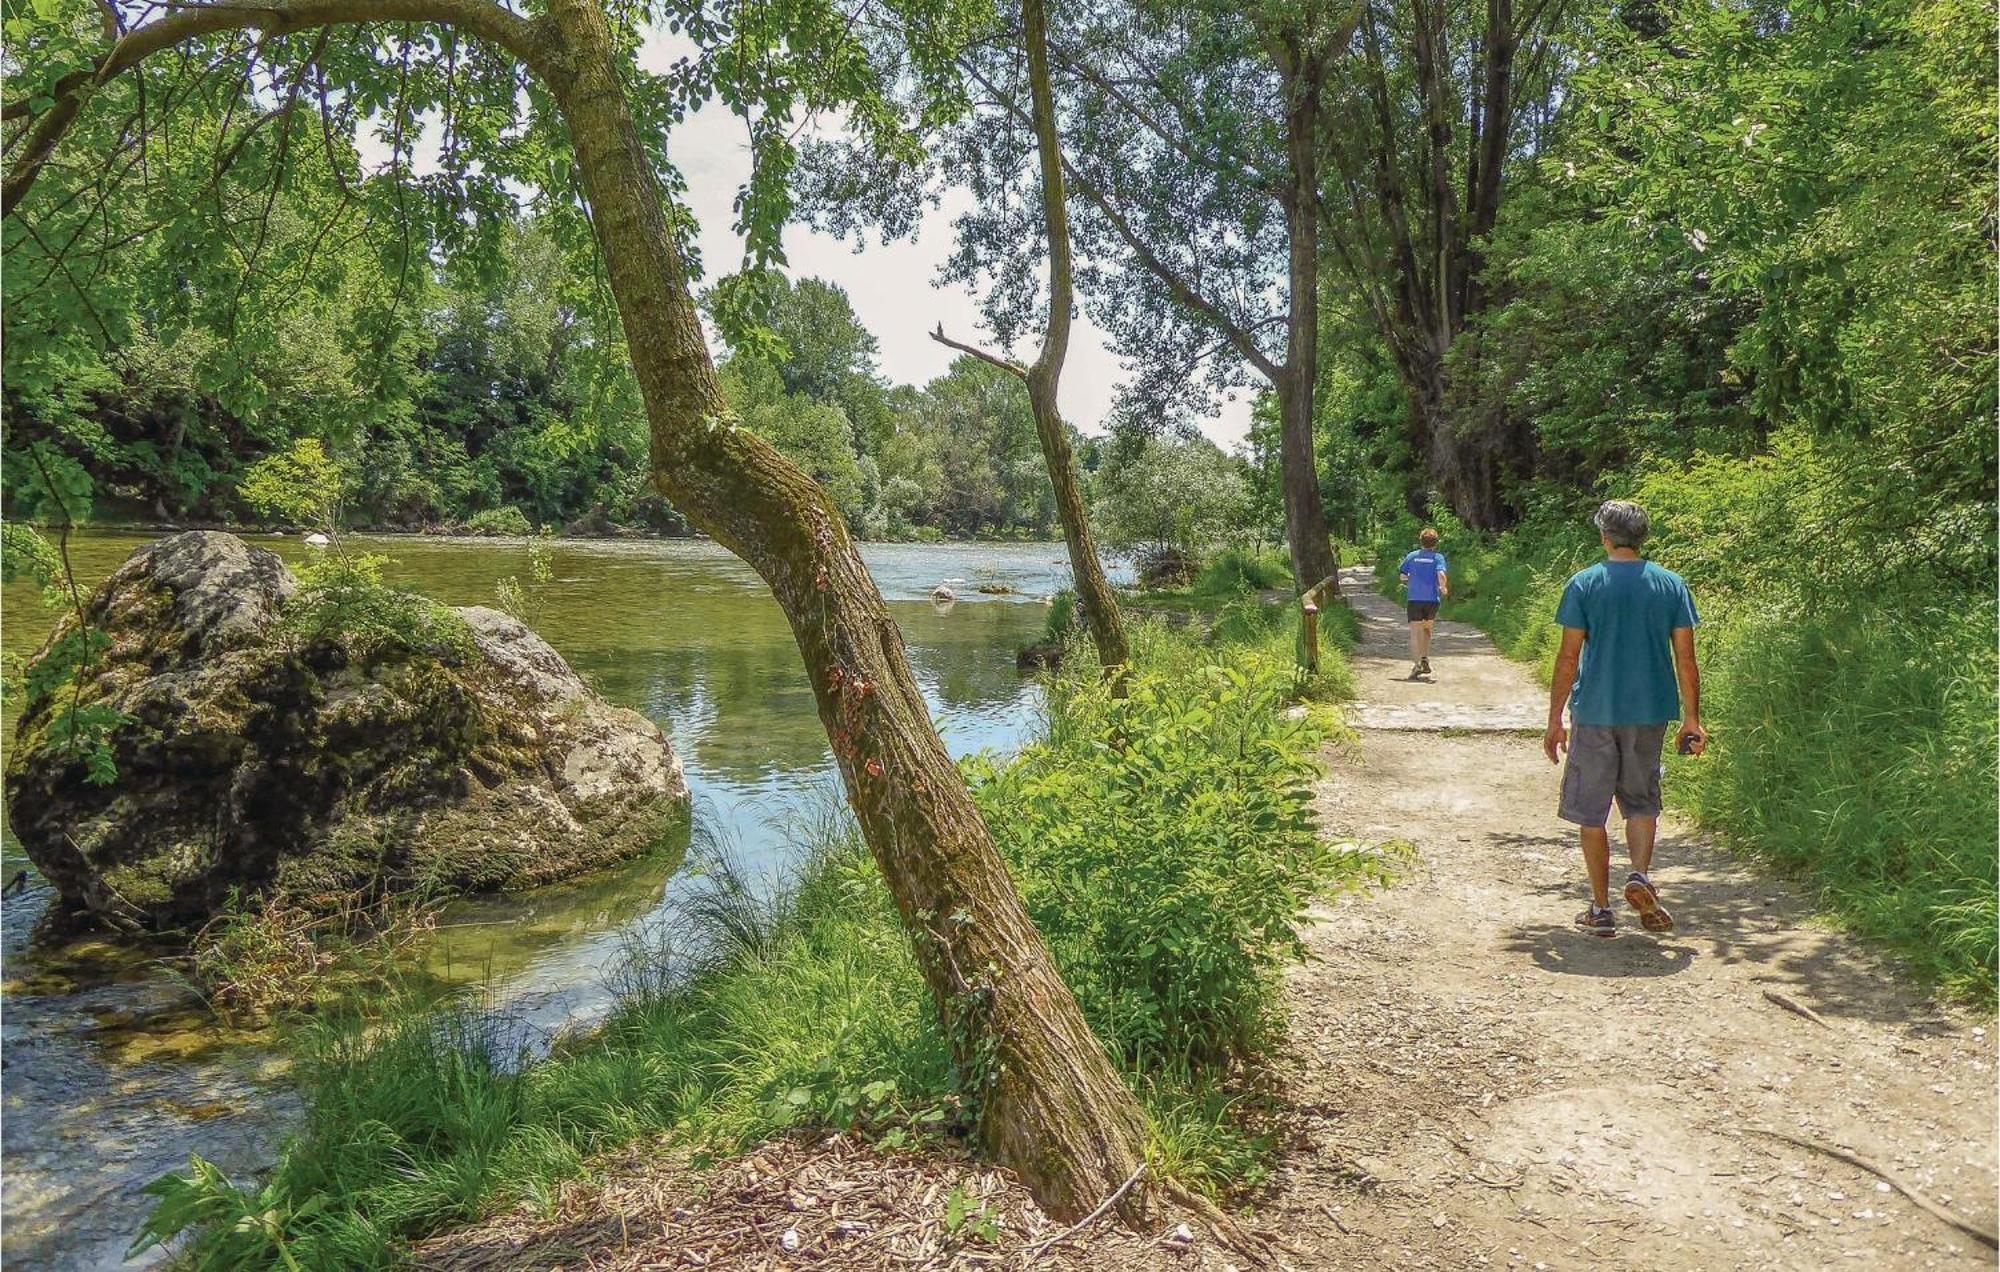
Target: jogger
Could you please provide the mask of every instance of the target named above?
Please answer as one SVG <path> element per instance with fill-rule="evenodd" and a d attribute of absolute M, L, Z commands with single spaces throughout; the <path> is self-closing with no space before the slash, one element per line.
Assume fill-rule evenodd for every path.
<path fill-rule="evenodd" d="M 1670 932 L 1674 923 L 1649 875 L 1661 804 L 1662 747 L 1671 720 L 1680 719 L 1676 745 L 1698 756 L 1708 740 L 1699 718 L 1699 680 L 1693 630 L 1699 620 L 1692 597 L 1681 577 L 1641 558 L 1638 551 L 1651 529 L 1645 509 L 1626 501 L 1609 501 L 1594 516 L 1607 559 L 1574 575 L 1566 585 L 1556 617 L 1563 630 L 1552 683 L 1545 751 L 1552 764 L 1567 750 L 1558 817 L 1577 825 L 1592 894 L 1591 905 L 1574 920 L 1578 929 L 1600 936 L 1615 936 L 1616 922 L 1609 903 L 1609 842 L 1606 824 L 1614 800 L 1623 818 L 1631 868 L 1623 892 L 1647 931 Z M 1570 728 L 1564 726 L 1564 706 L 1569 708 Z"/>
<path fill-rule="evenodd" d="M 1449 595 L 1446 555 L 1436 550 L 1440 534 L 1433 528 L 1426 527 L 1419 535 L 1420 547 L 1406 554 L 1399 568 L 1399 579 L 1406 591 L 1407 615 L 1410 624 L 1411 678 L 1429 674 L 1431 670 L 1429 656 L 1435 621 L 1441 600 Z"/>

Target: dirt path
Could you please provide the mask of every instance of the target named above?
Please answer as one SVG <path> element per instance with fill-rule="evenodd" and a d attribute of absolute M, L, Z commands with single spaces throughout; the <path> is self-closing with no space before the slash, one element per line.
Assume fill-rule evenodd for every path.
<path fill-rule="evenodd" d="M 1414 856 L 1394 887 L 1332 902 L 1309 937 L 1317 958 L 1292 983 L 1298 1069 L 1289 1078 L 1306 1130 L 1257 1218 L 1298 1247 L 1297 1267 L 1457 1267 L 1900 1268 L 1993 1265 L 1995 1256 L 1857 1168 L 1752 1132 L 1758 1126 L 1845 1146 L 1888 1167 L 1934 1199 L 1991 1227 L 1996 1209 L 1994 1031 L 1931 1005 L 1856 942 L 1813 925 L 1802 897 L 1673 824 L 1663 825 L 1654 871 L 1680 930 L 1657 940 L 1625 921 L 1613 942 L 1569 930 L 1586 894 L 1572 832 L 1554 818 L 1558 776 L 1539 751 L 1546 692 L 1473 628 L 1441 623 L 1431 683 L 1410 681 L 1401 608 L 1375 594 L 1367 571 L 1350 571 L 1344 588 L 1364 621 L 1356 669 L 1358 740 L 1339 747 L 1321 798 L 1328 830 L 1363 843 L 1407 842 Z M 1768 990 L 1818 1012 L 1826 1028 L 1773 1005 Z"/>

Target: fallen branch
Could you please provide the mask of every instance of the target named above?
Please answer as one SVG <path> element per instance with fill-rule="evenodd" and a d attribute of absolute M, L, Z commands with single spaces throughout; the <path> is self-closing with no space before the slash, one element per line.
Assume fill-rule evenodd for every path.
<path fill-rule="evenodd" d="M 1763 991 L 1763 996 L 1772 1003 L 1821 1027 L 1830 1029 L 1832 1026 L 1818 1013 L 1783 994 L 1768 989 Z"/>
<path fill-rule="evenodd" d="M 1872 1173 L 1900 1192 L 1920 1209 L 1992 1248 L 2000 1248 L 2000 1235 L 1934 1201 L 1886 1167 L 1847 1148 L 1766 1128 L 1751 1128 L 1752 1132 L 1829 1156 Z"/>
<path fill-rule="evenodd" d="M 1147 1163 L 1142 1161 L 1130 1177 L 1079 1222 L 1064 1230 L 1035 1244 L 1027 1253 L 1026 1259 L 1032 1261 L 1051 1247 L 1078 1234 L 1092 1225 L 1113 1207 L 1147 1171 Z"/>

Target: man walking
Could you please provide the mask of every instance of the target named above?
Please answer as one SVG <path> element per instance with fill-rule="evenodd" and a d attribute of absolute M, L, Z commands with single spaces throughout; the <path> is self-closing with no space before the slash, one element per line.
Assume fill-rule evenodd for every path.
<path fill-rule="evenodd" d="M 1604 503 L 1593 516 L 1607 559 L 1575 574 L 1565 587 L 1556 618 L 1563 630 L 1552 683 L 1545 751 L 1552 763 L 1567 749 L 1558 817 L 1579 826 L 1593 902 L 1574 921 L 1579 930 L 1605 938 L 1617 934 L 1609 900 L 1609 843 L 1606 824 L 1614 797 L 1623 816 L 1631 869 L 1623 893 L 1648 932 L 1670 933 L 1674 923 L 1648 874 L 1661 808 L 1662 745 L 1669 723 L 1678 717 L 1677 750 L 1699 756 L 1708 741 L 1699 716 L 1699 683 L 1693 630 L 1698 620 L 1691 593 L 1680 576 L 1641 558 L 1639 549 L 1649 535 L 1649 515 L 1636 503 L 1619 500 Z M 1564 705 L 1569 706 L 1571 728 L 1563 727 Z"/>
<path fill-rule="evenodd" d="M 1425 527 L 1419 535 L 1420 547 L 1406 554 L 1399 568 L 1399 579 L 1406 591 L 1407 616 L 1410 627 L 1410 646 L 1413 663 L 1410 679 L 1431 673 L 1429 654 L 1436 617 L 1441 600 L 1449 594 L 1446 556 L 1436 550 L 1440 534 L 1433 528 Z"/>

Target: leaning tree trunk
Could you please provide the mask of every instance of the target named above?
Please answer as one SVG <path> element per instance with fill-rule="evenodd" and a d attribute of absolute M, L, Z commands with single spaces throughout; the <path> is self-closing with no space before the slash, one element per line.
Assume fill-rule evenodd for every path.
<path fill-rule="evenodd" d="M 650 421 L 653 468 L 660 486 L 691 520 L 749 563 L 766 581 L 792 625 L 851 805 L 911 936 L 956 1055 L 980 1101 L 980 1131 L 994 1157 L 1019 1172 L 1042 1205 L 1056 1216 L 1079 1216 L 1130 1177 L 1142 1159 L 1145 1125 L 1141 1110 L 1088 1027 L 1032 924 L 959 773 L 936 734 L 908 666 L 900 636 L 839 515 L 816 484 L 736 422 L 720 393 L 678 247 L 667 229 L 655 176 L 636 134 L 615 66 L 609 28 L 596 0 L 549 0 L 555 45 L 544 73 L 572 134 L 580 172 Z"/>
<path fill-rule="evenodd" d="M 1074 457 L 1058 407 L 1058 389 L 1069 341 L 1073 295 L 1072 255 L 1058 130 L 1048 65 L 1046 22 L 1043 0 L 1022 0 L 1023 35 L 1030 77 L 1031 110 L 1039 157 L 1043 211 L 1049 251 L 1049 317 L 1039 357 L 1026 378 L 1036 428 L 1054 491 L 1077 593 L 1105 671 L 1118 686 L 1129 653 L 1120 613 L 1098 556 L 1078 482 Z"/>

